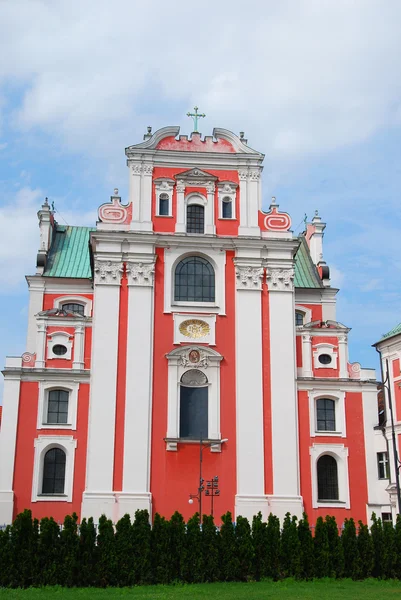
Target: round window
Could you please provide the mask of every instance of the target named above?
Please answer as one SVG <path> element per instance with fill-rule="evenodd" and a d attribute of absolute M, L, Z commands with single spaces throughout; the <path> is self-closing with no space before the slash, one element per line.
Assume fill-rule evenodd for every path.
<path fill-rule="evenodd" d="M 52 350 L 54 355 L 60 356 L 65 355 L 67 352 L 67 347 L 61 344 L 57 344 L 53 346 Z"/>
<path fill-rule="evenodd" d="M 332 358 L 330 355 L 326 354 L 323 354 L 319 355 L 318 359 L 321 364 L 326 365 L 330 364 L 332 362 Z"/>

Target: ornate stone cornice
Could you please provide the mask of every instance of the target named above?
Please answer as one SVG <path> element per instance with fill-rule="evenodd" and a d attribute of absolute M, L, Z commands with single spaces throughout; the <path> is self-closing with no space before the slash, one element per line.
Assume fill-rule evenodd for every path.
<path fill-rule="evenodd" d="M 104 284 L 108 284 L 119 285 L 121 280 L 121 275 L 123 271 L 123 262 L 116 262 L 109 260 L 101 260 L 95 259 L 94 266 L 94 281 L 95 285 Z"/>
<path fill-rule="evenodd" d="M 139 261 L 127 261 L 127 267 L 128 285 L 136 286 L 149 287 L 153 286 L 154 279 L 155 263 L 146 263 Z"/>
<path fill-rule="evenodd" d="M 263 267 L 244 266 L 236 265 L 236 270 L 237 290 L 252 290 L 261 291 L 262 280 L 264 271 Z"/>
<path fill-rule="evenodd" d="M 269 288 L 269 291 L 293 291 L 294 287 L 294 268 L 288 269 L 277 269 L 267 270 L 267 276 Z"/>

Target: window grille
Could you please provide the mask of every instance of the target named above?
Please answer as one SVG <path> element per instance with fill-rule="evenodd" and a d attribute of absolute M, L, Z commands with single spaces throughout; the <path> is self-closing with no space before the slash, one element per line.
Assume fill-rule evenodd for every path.
<path fill-rule="evenodd" d="M 69 393 L 64 390 L 51 390 L 48 394 L 47 421 L 48 424 L 68 424 L 68 411 Z"/>
<path fill-rule="evenodd" d="M 200 205 L 192 204 L 187 206 L 187 233 L 195 233 L 204 234 L 204 207 Z"/>
<path fill-rule="evenodd" d="M 165 193 L 163 193 L 159 195 L 159 216 L 168 216 L 169 214 L 169 195 Z"/>
<path fill-rule="evenodd" d="M 318 500 L 339 500 L 338 481 L 338 475 L 337 462 L 334 457 L 327 455 L 323 455 L 317 462 L 317 470 L 318 492 Z"/>
<path fill-rule="evenodd" d="M 200 371 L 192 369 L 183 374 L 181 379 L 180 394 L 180 437 L 188 439 L 206 439 L 208 436 L 208 381 L 206 375 Z"/>
<path fill-rule="evenodd" d="M 175 272 L 175 283 L 174 300 L 178 301 L 199 302 L 215 302 L 215 275 L 213 267 L 206 259 L 196 256 L 192 256 L 184 259 L 177 265 Z"/>
<path fill-rule="evenodd" d="M 336 430 L 335 419 L 335 401 L 330 399 L 319 399 L 316 401 L 317 421 L 317 431 L 329 431 L 333 432 Z"/>
<path fill-rule="evenodd" d="M 58 448 L 54 448 L 45 453 L 43 468 L 43 473 L 42 494 L 63 494 L 65 485 L 65 477 L 66 455 L 64 451 Z"/>
<path fill-rule="evenodd" d="M 62 309 L 65 311 L 78 313 L 83 316 L 84 314 L 84 305 L 77 303 L 67 303 L 62 305 Z"/>

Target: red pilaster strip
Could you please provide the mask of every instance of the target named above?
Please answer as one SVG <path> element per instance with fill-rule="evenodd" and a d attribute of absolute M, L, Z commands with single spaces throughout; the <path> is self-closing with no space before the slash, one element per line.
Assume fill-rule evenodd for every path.
<path fill-rule="evenodd" d="M 273 494 L 273 472 L 272 449 L 272 422 L 270 372 L 270 329 L 269 294 L 265 277 L 262 286 L 262 354 L 263 376 L 263 400 L 264 422 L 264 462 L 265 484 L 265 494 Z"/>

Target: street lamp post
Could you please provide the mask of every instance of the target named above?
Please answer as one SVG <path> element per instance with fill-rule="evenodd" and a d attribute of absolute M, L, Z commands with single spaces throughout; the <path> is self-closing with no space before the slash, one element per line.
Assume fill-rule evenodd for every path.
<path fill-rule="evenodd" d="M 222 445 L 224 443 L 228 441 L 228 439 L 216 440 L 216 441 L 204 443 L 202 437 L 200 439 L 199 469 L 199 485 L 197 494 L 190 494 L 189 503 L 192 504 L 194 499 L 198 499 L 199 507 L 200 520 L 202 523 L 202 495 L 205 490 L 204 484 L 204 480 L 202 476 L 203 450 L 214 445 L 218 444 Z M 212 515 L 213 513 L 213 496 L 216 496 L 220 494 L 220 490 L 217 489 L 218 485 L 218 475 L 213 480 L 205 482 L 208 484 L 212 484 L 213 482 L 217 483 L 213 489 L 213 485 L 208 489 L 206 495 L 212 496 Z M 210 491 L 214 489 L 214 493 L 210 494 Z"/>
<path fill-rule="evenodd" d="M 216 475 L 212 480 L 208 481 L 206 481 L 207 486 L 206 487 L 205 495 L 211 497 L 211 515 L 213 518 L 214 512 L 214 497 L 220 495 L 220 491 L 218 488 L 219 483 L 219 479 Z"/>

